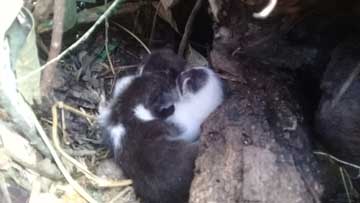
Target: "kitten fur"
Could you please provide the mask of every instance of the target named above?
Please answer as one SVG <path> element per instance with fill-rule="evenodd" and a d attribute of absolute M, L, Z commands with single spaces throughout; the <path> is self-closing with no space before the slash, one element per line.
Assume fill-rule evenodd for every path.
<path fill-rule="evenodd" d="M 120 166 L 127 177 L 133 180 L 133 185 L 136 193 L 141 199 L 141 203 L 182 203 L 187 202 L 191 183 L 193 176 L 194 162 L 197 155 L 198 147 L 197 142 L 192 142 L 199 134 L 201 124 L 212 111 L 221 103 L 223 94 L 220 80 L 213 71 L 205 67 L 198 67 L 184 71 L 185 62 L 175 54 L 167 50 L 153 53 L 145 61 L 142 74 L 124 77 L 117 82 L 113 96 L 108 105 L 100 108 L 99 121 L 104 131 L 108 146 L 112 151 L 116 161 Z"/>
<path fill-rule="evenodd" d="M 221 81 L 217 75 L 210 69 L 206 67 L 196 67 L 183 72 L 179 78 L 180 81 L 178 87 L 180 94 L 180 98 L 174 105 L 175 109 L 174 113 L 166 120 L 180 127 L 182 133 L 175 138 L 187 141 L 192 141 L 198 138 L 200 131 L 200 126 L 205 120 L 223 101 L 223 89 Z"/>

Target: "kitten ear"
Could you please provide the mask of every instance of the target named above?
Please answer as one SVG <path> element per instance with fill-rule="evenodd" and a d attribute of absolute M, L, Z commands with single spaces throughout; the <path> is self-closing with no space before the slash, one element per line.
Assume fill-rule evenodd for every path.
<path fill-rule="evenodd" d="M 181 95 L 183 95 L 187 93 L 187 92 L 194 93 L 195 93 L 202 89 L 202 87 L 206 85 L 209 75 L 207 71 L 209 69 L 205 67 L 194 67 L 194 68 L 187 70 L 183 72 L 177 77 L 177 81 L 176 82 L 179 89 Z"/>
<path fill-rule="evenodd" d="M 186 91 L 187 93 L 187 83 L 191 78 L 191 73 L 190 75 L 189 71 L 185 71 L 183 72 L 179 75 L 178 76 L 176 79 L 176 84 L 180 93 L 180 95 L 183 95 Z"/>

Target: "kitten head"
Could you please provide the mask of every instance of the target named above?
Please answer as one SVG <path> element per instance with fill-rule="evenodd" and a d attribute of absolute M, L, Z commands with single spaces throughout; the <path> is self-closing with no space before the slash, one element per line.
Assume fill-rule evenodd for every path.
<path fill-rule="evenodd" d="M 205 69 L 195 68 L 193 68 L 188 70 L 181 73 L 178 77 L 176 81 L 177 85 L 180 95 L 195 94 L 203 88 L 206 84 L 209 78 L 209 76 Z"/>
<path fill-rule="evenodd" d="M 186 62 L 186 60 L 179 56 L 171 50 L 169 49 L 164 49 L 156 51 L 153 52 L 144 59 L 143 73 L 149 73 L 153 74 L 160 75 L 165 78 L 166 78 L 170 81 L 175 82 L 175 80 L 181 72 L 185 70 Z"/>
<path fill-rule="evenodd" d="M 199 135 L 201 125 L 205 120 L 223 101 L 223 90 L 222 83 L 218 76 L 210 69 L 206 67 L 195 67 L 182 72 L 177 79 L 177 87 L 179 94 L 179 99 L 174 103 L 175 111 L 167 120 L 180 128 L 181 133 L 177 138 L 189 141 L 195 140 Z"/>

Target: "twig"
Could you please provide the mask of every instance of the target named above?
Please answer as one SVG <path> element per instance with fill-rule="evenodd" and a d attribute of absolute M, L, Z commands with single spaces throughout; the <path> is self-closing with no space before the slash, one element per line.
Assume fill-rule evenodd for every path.
<path fill-rule="evenodd" d="M 49 142 L 49 144 L 47 145 L 51 146 L 49 149 L 55 156 L 54 155 L 54 159 L 58 166 L 60 170 L 63 174 L 64 176 L 73 188 L 85 199 L 89 202 L 92 203 L 97 203 L 97 201 L 90 196 L 71 176 L 69 172 L 68 172 L 63 164 L 60 159 L 52 145 L 51 145 L 50 142 L 46 136 L 46 143 L 47 142 Z M 56 109 L 56 103 L 52 108 L 53 122 L 53 126 L 58 123 L 58 121 Z M 57 126 L 52 128 L 52 135 L 57 134 Z M 42 137 L 47 135 L 43 131 L 43 135 Z M 55 147 L 57 143 L 54 142 Z M 42 127 L 41 130 L 43 130 Z"/>
<path fill-rule="evenodd" d="M 360 72 L 360 63 L 359 63 L 350 74 L 348 78 L 346 80 L 342 85 L 339 91 L 335 96 L 331 103 L 331 108 L 335 107 L 335 106 L 339 101 L 344 94 L 350 86 L 356 77 Z"/>
<path fill-rule="evenodd" d="M 269 0 L 269 2 L 260 12 L 252 14 L 254 15 L 252 16 L 259 19 L 263 19 L 267 18 L 274 9 L 277 3 L 277 0 Z"/>
<path fill-rule="evenodd" d="M 100 6 L 94 7 L 82 10 L 77 13 L 77 20 L 76 24 L 80 24 L 91 23 L 95 22 L 108 8 L 108 6 L 102 5 Z M 120 8 L 115 11 L 115 15 L 119 16 L 133 13 L 137 11 L 143 6 L 148 4 L 148 2 L 147 1 L 143 1 L 139 2 L 138 0 L 134 1 L 126 1 L 121 8 Z M 37 26 L 37 33 L 40 34 L 51 31 L 53 22 L 50 19 L 49 21 L 45 21 L 41 23 Z"/>
<path fill-rule="evenodd" d="M 137 28 L 139 24 L 139 19 L 141 12 L 142 14 L 142 9 L 138 9 L 136 12 L 135 16 L 133 21 L 132 32 L 136 32 Z"/>
<path fill-rule="evenodd" d="M 109 201 L 109 203 L 112 203 L 117 202 L 118 199 L 122 197 L 127 193 L 131 191 L 131 189 L 132 188 L 128 187 L 124 189 L 118 194 Z"/>
<path fill-rule="evenodd" d="M 71 112 L 86 118 L 93 120 L 94 120 L 97 118 L 94 116 L 86 113 L 86 112 L 78 110 L 70 106 L 65 104 L 62 102 L 56 102 L 58 103 L 54 105 L 58 106 L 60 109 L 64 109 Z"/>
<path fill-rule="evenodd" d="M 54 11 L 54 18 L 53 16 L 54 27 L 52 31 L 52 33 L 50 49 L 48 57 L 48 61 L 51 61 L 53 59 L 60 53 L 61 49 L 63 31 L 65 7 L 65 1 L 61 0 L 55 0 L 53 9 Z M 45 69 L 41 78 L 41 87 L 40 85 L 42 97 L 43 96 L 48 96 L 50 90 L 54 87 L 55 83 L 54 84 L 55 78 L 54 80 L 56 70 L 57 60 L 50 64 L 49 64 L 47 69 Z"/>
<path fill-rule="evenodd" d="M 61 113 L 61 120 L 62 124 L 61 128 L 62 130 L 63 140 L 65 144 L 69 144 L 70 143 L 68 135 L 66 132 L 66 128 L 65 115 L 64 110 L 62 110 Z"/>
<path fill-rule="evenodd" d="M 68 153 L 70 155 L 79 157 L 84 156 L 92 156 L 96 154 L 96 151 L 94 150 L 89 150 L 83 149 L 85 150 L 79 150 L 65 149 L 66 153 Z"/>
<path fill-rule="evenodd" d="M 109 26 L 108 19 L 106 16 L 105 21 L 105 49 L 107 57 L 109 64 L 111 70 L 113 75 L 115 75 L 115 73 L 112 61 L 111 60 L 110 53 L 109 55 L 108 43 L 109 39 L 108 38 L 108 32 Z M 105 0 L 104 4 L 107 5 L 107 0 Z"/>
<path fill-rule="evenodd" d="M 48 48 L 43 41 L 39 35 L 37 35 L 36 40 L 37 45 L 40 49 L 41 51 L 47 54 L 49 53 L 49 49 Z"/>
<path fill-rule="evenodd" d="M 139 38 L 129 30 L 123 26 L 115 22 L 111 22 L 122 29 L 132 36 L 132 37 L 138 41 L 148 53 L 149 54 L 151 53 L 150 49 L 146 46 L 144 42 L 141 42 L 143 41 L 139 39 L 141 38 Z"/>
<path fill-rule="evenodd" d="M 337 162 L 345 165 L 348 166 L 352 167 L 356 169 L 360 169 L 360 166 L 357 165 L 346 161 L 344 161 L 330 154 L 324 152 L 318 151 L 314 151 L 313 153 L 317 155 L 320 155 L 328 157 Z"/>
<path fill-rule="evenodd" d="M 156 7 L 156 9 L 155 14 L 153 18 L 152 27 L 149 40 L 149 46 L 153 45 L 152 44 L 153 36 L 155 32 L 157 18 L 159 9 L 161 5 L 161 1 L 159 1 Z"/>
<path fill-rule="evenodd" d="M 86 114 L 74 108 L 64 104 L 63 102 L 57 102 L 57 103 L 53 105 L 52 110 L 53 121 L 52 132 L 52 137 L 54 144 L 55 148 L 59 151 L 61 155 L 73 164 L 88 178 L 97 184 L 97 186 L 102 187 L 114 187 L 127 186 L 133 183 L 131 182 L 133 181 L 129 180 L 116 181 L 106 180 L 100 178 L 88 170 L 85 166 L 80 163 L 75 159 L 69 155 L 61 148 L 59 140 L 57 131 L 58 127 L 58 122 L 57 118 L 58 116 L 57 112 L 57 108 L 61 109 L 65 109 L 72 112 L 85 117 L 91 117 L 94 119 L 96 118 L 94 117 Z"/>
<path fill-rule="evenodd" d="M 115 69 L 119 72 L 129 69 L 136 68 L 140 66 L 142 64 L 134 64 L 132 65 L 127 65 L 115 67 Z"/>
<path fill-rule="evenodd" d="M 352 191 L 354 191 L 354 187 L 353 184 L 351 180 L 351 178 L 347 170 L 346 169 L 342 170 L 344 171 L 344 174 L 347 179 L 348 181 L 349 179 L 350 191 L 354 192 Z"/>
<path fill-rule="evenodd" d="M 10 195 L 7 188 L 6 182 L 4 177 L 0 172 L 0 186 L 2 194 L 3 194 L 3 199 L 6 201 L 3 203 L 12 203 L 12 201 L 10 197 Z"/>
<path fill-rule="evenodd" d="M 114 0 L 114 1 L 104 13 L 99 18 L 89 30 L 87 30 L 85 34 L 81 37 L 74 43 L 61 53 L 57 56 L 39 68 L 31 72 L 23 77 L 17 79 L 17 82 L 20 82 L 25 80 L 35 74 L 43 70 L 49 66 L 51 64 L 58 61 L 59 60 L 64 56 L 74 49 L 80 44 L 85 41 L 100 24 L 104 21 L 106 17 L 108 17 L 111 13 L 116 7 L 119 4 L 125 1 L 126 0 Z"/>
<path fill-rule="evenodd" d="M 85 118 L 91 127 L 92 126 L 93 126 L 94 123 L 87 117 L 85 117 Z M 84 109 L 80 107 L 80 111 L 84 113 L 86 113 Z"/>
<path fill-rule="evenodd" d="M 77 182 L 73 179 L 65 167 L 46 134 L 39 121 L 33 112 L 32 112 L 30 117 L 29 118 L 34 124 L 36 129 L 40 135 L 46 146 L 49 150 L 53 158 L 59 169 L 64 176 L 65 178 L 74 189 L 76 191 L 85 199 L 89 202 L 92 203 L 97 203 L 97 201 L 92 198 Z"/>
<path fill-rule="evenodd" d="M 38 203 L 34 201 L 36 201 L 36 197 L 40 194 L 41 190 L 41 181 L 39 177 L 37 178 L 33 181 L 33 182 L 31 191 L 29 201 L 29 203 Z"/>
<path fill-rule="evenodd" d="M 123 71 L 134 68 L 138 68 L 141 64 L 135 64 L 131 65 L 117 66 L 114 67 L 114 69 L 116 74 L 121 73 L 119 72 Z M 107 70 L 102 73 L 99 77 L 103 77 L 106 76 L 109 72 L 107 68 L 105 67 L 107 67 L 106 64 L 103 63 L 99 64 L 107 69 Z M 113 78 L 112 76 L 111 78 Z"/>
<path fill-rule="evenodd" d="M 351 199 L 349 191 L 347 184 L 347 182 L 344 175 L 344 171 L 342 167 L 340 167 L 340 172 L 341 176 L 344 186 L 348 200 L 349 203 L 353 202 L 351 200 Z"/>
<path fill-rule="evenodd" d="M 187 21 L 185 28 L 184 33 L 179 46 L 178 53 L 179 56 L 183 56 L 188 43 L 188 40 L 191 34 L 192 30 L 193 21 L 194 21 L 196 15 L 200 9 L 202 4 L 202 0 L 197 0 L 195 4 Z"/>

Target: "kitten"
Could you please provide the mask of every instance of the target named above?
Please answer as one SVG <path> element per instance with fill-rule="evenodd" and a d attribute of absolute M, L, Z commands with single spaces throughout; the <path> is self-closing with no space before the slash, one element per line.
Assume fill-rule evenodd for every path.
<path fill-rule="evenodd" d="M 221 81 L 217 75 L 210 69 L 206 67 L 195 67 L 181 73 L 177 80 L 177 84 L 180 97 L 178 101 L 174 103 L 175 111 L 167 120 L 180 128 L 181 133 L 174 138 L 177 139 L 181 139 L 187 141 L 193 141 L 198 138 L 200 131 L 200 126 L 205 120 L 223 101 L 223 89 Z"/>
<path fill-rule="evenodd" d="M 146 61 L 142 74 L 123 77 L 117 82 L 113 96 L 108 105 L 100 109 L 99 121 L 104 130 L 110 148 L 113 152 L 116 161 L 120 166 L 127 177 L 133 180 L 133 185 L 136 193 L 141 199 L 143 203 L 182 203 L 187 202 L 193 174 L 194 164 L 198 149 L 198 142 L 193 142 L 200 134 L 200 125 L 221 102 L 223 96 L 221 82 L 214 72 L 205 67 L 198 67 L 183 71 L 186 65 L 179 62 L 178 66 L 169 63 L 181 60 L 173 55 L 164 60 L 163 55 L 156 54 L 149 57 Z"/>

